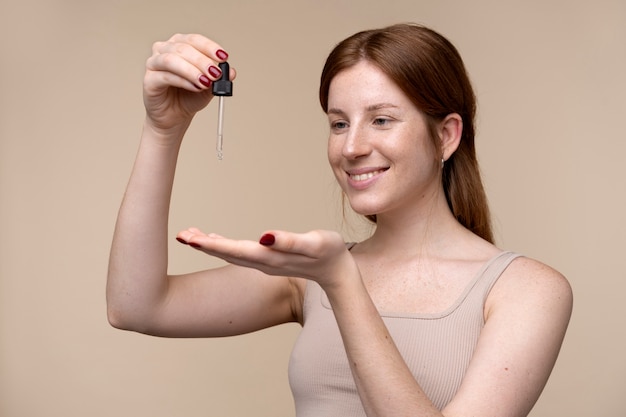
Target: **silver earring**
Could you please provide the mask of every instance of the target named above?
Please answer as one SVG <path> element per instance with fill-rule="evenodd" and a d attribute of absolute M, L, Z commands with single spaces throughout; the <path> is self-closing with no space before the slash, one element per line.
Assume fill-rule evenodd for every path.
<path fill-rule="evenodd" d="M 442 156 L 441 162 L 441 166 L 442 170 L 444 168 L 445 160 Z"/>

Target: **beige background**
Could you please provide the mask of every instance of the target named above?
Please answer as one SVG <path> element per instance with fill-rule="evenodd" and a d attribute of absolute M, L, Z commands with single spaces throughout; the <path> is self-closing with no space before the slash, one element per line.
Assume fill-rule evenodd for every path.
<path fill-rule="evenodd" d="M 179 32 L 201 32 L 223 43 L 240 75 L 226 109 L 224 161 L 215 158 L 216 102 L 197 117 L 184 145 L 172 213 L 172 272 L 180 272 L 219 264 L 173 241 L 176 230 L 193 225 L 234 237 L 255 239 L 266 227 L 302 231 L 317 228 L 343 229 L 349 237 L 364 232 L 363 224 L 342 225 L 337 192 L 325 160 L 326 123 L 317 103 L 317 81 L 325 56 L 336 42 L 355 31 L 402 21 L 422 22 L 442 32 L 458 46 L 470 71 L 479 101 L 479 152 L 500 245 L 548 262 L 569 277 L 575 292 L 575 312 L 562 353 L 550 381 L 532 416 L 613 417 L 626 415 L 626 322 L 626 255 L 626 196 L 624 158 L 626 151 L 626 3 L 622 1 L 492 1 L 246 1 L 4 0 L 0 2 L 0 415 L 4 417 L 143 416 L 291 416 L 294 412 L 286 376 L 288 356 L 299 327 L 285 326 L 237 338 L 216 340 L 167 340 L 114 330 L 106 322 L 104 292 L 108 252 L 116 213 L 133 160 L 142 121 L 141 77 L 152 42 Z"/>

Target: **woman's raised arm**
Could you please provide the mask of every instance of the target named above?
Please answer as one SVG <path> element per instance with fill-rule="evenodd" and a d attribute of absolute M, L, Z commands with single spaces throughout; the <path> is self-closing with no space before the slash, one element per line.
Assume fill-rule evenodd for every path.
<path fill-rule="evenodd" d="M 282 277 L 268 277 L 256 270 L 232 266 L 175 277 L 168 276 L 168 219 L 171 195 L 179 149 L 184 135 L 195 114 L 209 104 L 212 97 L 211 83 L 220 76 L 218 64 L 226 60 L 228 55 L 218 44 L 200 35 L 175 35 L 167 41 L 154 43 L 152 56 L 147 60 L 144 81 L 144 99 L 146 114 L 143 131 L 136 159 L 117 219 L 111 250 L 107 283 L 107 312 L 110 323 L 115 327 L 163 336 L 219 336 L 250 331 L 282 322 L 297 320 L 300 288 L 295 281 Z M 230 78 L 234 79 L 235 71 L 231 70 Z"/>

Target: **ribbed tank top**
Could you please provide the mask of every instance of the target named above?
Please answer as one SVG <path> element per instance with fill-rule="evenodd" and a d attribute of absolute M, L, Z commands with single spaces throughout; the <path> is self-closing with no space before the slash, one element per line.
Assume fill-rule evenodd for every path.
<path fill-rule="evenodd" d="M 420 386 L 438 409 L 443 409 L 454 396 L 461 384 L 484 324 L 484 304 L 491 288 L 510 263 L 521 255 L 510 252 L 502 252 L 487 262 L 471 281 L 455 302 L 443 312 L 436 314 L 424 314 L 404 315 L 381 313 L 382 318 L 404 359 Z M 326 295 L 317 283 L 309 281 L 306 288 L 303 307 L 304 325 L 292 352 L 289 363 L 289 380 L 294 399 L 297 417 L 342 417 L 365 416 L 353 379 L 338 327 Z"/>

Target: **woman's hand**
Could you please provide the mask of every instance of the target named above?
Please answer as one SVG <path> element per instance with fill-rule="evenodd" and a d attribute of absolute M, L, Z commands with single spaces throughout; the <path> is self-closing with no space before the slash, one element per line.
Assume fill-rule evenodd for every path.
<path fill-rule="evenodd" d="M 300 277 L 315 281 L 327 291 L 331 291 L 349 278 L 360 278 L 358 267 L 341 236 L 336 232 L 321 230 L 300 234 L 282 231 L 274 231 L 268 232 L 262 236 L 259 242 L 240 240 L 233 240 L 214 234 L 205 234 L 199 230 L 193 228 L 181 232 L 176 236 L 178 240 L 206 253 L 220 258 L 232 264 L 258 269 L 266 274 L 293 277 Z"/>
<path fill-rule="evenodd" d="M 154 43 L 151 56 L 146 63 L 146 72 L 144 78 L 144 103 L 147 114 L 147 121 L 154 130 L 165 132 L 179 128 L 186 128 L 189 124 L 195 113 L 207 106 L 213 96 L 211 90 L 211 83 L 222 76 L 217 64 L 226 60 L 229 56 L 220 45 L 201 35 L 195 34 L 178 34 L 173 36 L 167 41 Z M 229 77 L 232 81 L 237 74 L 232 68 Z"/>

